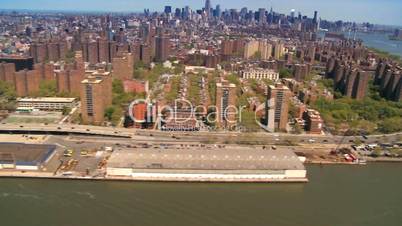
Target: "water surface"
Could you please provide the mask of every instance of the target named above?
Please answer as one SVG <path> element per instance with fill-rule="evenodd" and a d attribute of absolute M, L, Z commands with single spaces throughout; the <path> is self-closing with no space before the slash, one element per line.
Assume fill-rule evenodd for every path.
<path fill-rule="evenodd" d="M 284 226 L 396 226 L 402 225 L 402 164 L 373 164 L 366 166 L 308 166 L 310 182 L 306 184 L 218 184 L 111 182 L 68 181 L 19 179 L 0 179 L 0 225 L 11 226 L 29 225 L 34 226 L 143 226 L 151 225 L 176 226 L 238 226 L 242 225 L 253 226 L 267 225 Z"/>

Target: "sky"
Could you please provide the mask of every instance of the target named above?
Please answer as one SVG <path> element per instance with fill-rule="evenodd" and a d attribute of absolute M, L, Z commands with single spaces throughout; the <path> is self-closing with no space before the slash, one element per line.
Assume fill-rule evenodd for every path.
<path fill-rule="evenodd" d="M 368 22 L 378 24 L 402 26 L 402 0 L 265 0 L 211 0 L 213 6 L 220 4 L 222 9 L 248 7 L 249 9 L 268 8 L 273 7 L 274 11 L 287 14 L 293 9 L 303 14 L 312 17 L 314 11 L 317 10 L 321 18 L 331 20 L 339 20 L 361 22 Z M 204 0 L 150 0 L 146 1 L 142 0 L 0 0 L 0 9 L 22 9 L 45 10 L 61 10 L 100 11 L 130 11 L 137 12 L 141 11 L 145 8 L 149 8 L 152 11 L 162 11 L 165 5 L 169 5 L 182 8 L 187 5 L 194 9 L 198 9 L 204 6 Z"/>

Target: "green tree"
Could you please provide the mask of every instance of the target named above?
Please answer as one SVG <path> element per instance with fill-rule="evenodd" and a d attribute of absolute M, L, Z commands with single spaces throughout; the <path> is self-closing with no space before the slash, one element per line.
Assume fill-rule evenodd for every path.
<path fill-rule="evenodd" d="M 260 128 L 256 121 L 255 117 L 255 113 L 252 111 L 244 109 L 241 114 L 241 118 L 240 125 L 248 132 L 255 132 L 260 130 Z"/>
<path fill-rule="evenodd" d="M 392 133 L 402 131 L 402 118 L 400 117 L 395 117 L 393 118 L 388 118 L 379 123 L 379 131 L 385 133 Z"/>
<path fill-rule="evenodd" d="M 279 77 L 282 78 L 292 78 L 293 76 L 290 70 L 286 68 L 283 68 L 279 70 Z"/>
<path fill-rule="evenodd" d="M 292 118 L 296 118 L 300 117 L 298 115 L 298 109 L 291 101 L 289 104 L 289 114 Z"/>
<path fill-rule="evenodd" d="M 235 84 L 237 86 L 241 85 L 240 84 L 240 82 L 238 76 L 235 74 L 231 74 L 227 76 L 227 80 L 231 83 Z"/>
<path fill-rule="evenodd" d="M 39 90 L 38 95 L 42 97 L 51 97 L 58 96 L 57 86 L 57 82 L 54 80 L 44 80 L 46 81 L 41 81 L 39 85 Z"/>
<path fill-rule="evenodd" d="M 112 120 L 112 117 L 117 108 L 114 106 L 110 106 L 106 108 L 105 111 L 105 119 L 106 117 L 109 121 Z"/>
<path fill-rule="evenodd" d="M 0 81 L 0 109 L 3 110 L 14 110 L 16 107 L 16 93 L 13 85 L 4 81 Z"/>

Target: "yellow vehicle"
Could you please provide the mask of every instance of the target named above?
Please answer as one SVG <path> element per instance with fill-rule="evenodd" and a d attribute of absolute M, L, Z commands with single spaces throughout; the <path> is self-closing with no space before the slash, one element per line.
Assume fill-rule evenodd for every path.
<path fill-rule="evenodd" d="M 89 151 L 83 150 L 80 152 L 81 157 L 82 156 L 88 156 L 89 153 L 87 152 Z"/>
<path fill-rule="evenodd" d="M 65 150 L 64 153 L 64 157 L 72 157 L 74 151 L 70 149 L 71 150 Z"/>

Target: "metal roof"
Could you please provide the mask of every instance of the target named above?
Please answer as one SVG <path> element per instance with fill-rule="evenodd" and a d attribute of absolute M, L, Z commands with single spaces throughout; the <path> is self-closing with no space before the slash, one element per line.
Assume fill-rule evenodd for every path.
<path fill-rule="evenodd" d="M 112 155 L 108 162 L 108 167 L 113 168 L 153 169 L 171 169 L 206 170 L 206 169 L 217 170 L 302 170 L 306 169 L 293 151 L 287 150 L 260 150 L 251 148 L 233 147 L 234 148 L 214 149 L 209 150 L 200 148 L 184 149 L 135 149 L 115 151 Z"/>

